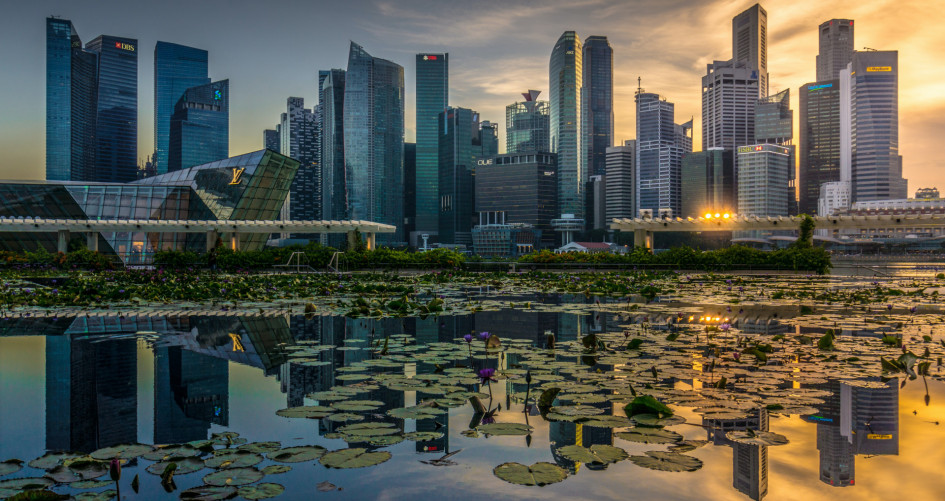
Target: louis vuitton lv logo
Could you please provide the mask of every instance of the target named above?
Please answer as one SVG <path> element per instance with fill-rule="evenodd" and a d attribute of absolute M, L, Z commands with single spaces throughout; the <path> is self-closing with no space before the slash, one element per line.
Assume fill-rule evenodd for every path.
<path fill-rule="evenodd" d="M 234 167 L 232 170 L 232 179 L 229 184 L 232 185 L 237 185 L 241 184 L 242 175 L 246 168 L 238 168 Z"/>

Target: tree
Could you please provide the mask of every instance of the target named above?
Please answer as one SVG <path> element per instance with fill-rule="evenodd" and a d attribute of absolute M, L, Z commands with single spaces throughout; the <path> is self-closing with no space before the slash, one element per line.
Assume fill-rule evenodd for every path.
<path fill-rule="evenodd" d="M 799 237 L 796 242 L 791 245 L 796 248 L 810 248 L 813 244 L 813 232 L 816 224 L 812 217 L 805 214 L 800 224 L 799 231 Z"/>

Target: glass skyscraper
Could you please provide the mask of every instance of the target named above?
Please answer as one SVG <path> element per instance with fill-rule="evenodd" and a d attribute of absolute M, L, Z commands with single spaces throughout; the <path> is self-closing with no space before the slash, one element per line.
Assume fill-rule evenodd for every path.
<path fill-rule="evenodd" d="M 800 87 L 799 102 L 800 107 L 799 168 L 799 187 L 798 200 L 800 214 L 818 214 L 818 202 L 822 184 L 830 182 L 837 182 L 841 180 L 840 156 L 840 87 L 838 79 L 822 82 L 810 83 Z"/>
<path fill-rule="evenodd" d="M 683 155 L 692 151 L 691 121 L 681 125 L 674 123 L 674 104 L 657 94 L 643 92 L 641 88 L 635 96 L 636 106 L 637 134 L 636 145 L 636 172 L 637 176 L 636 193 L 637 214 L 640 208 L 652 210 L 653 217 L 659 217 L 669 209 L 674 217 L 681 212 L 681 165 Z"/>
<path fill-rule="evenodd" d="M 415 191 L 416 195 L 416 219 L 414 223 L 416 232 L 436 235 L 438 231 L 439 204 L 438 175 L 439 156 L 438 151 L 439 136 L 437 127 L 439 114 L 446 110 L 448 106 L 449 68 L 449 54 L 416 54 L 416 146 L 417 150 Z M 410 238 L 411 244 L 416 245 L 416 238 Z"/>
<path fill-rule="evenodd" d="M 832 19 L 823 23 L 819 27 L 819 53 L 816 58 L 817 82 L 837 79 L 839 74 L 853 59 L 854 47 L 854 32 L 853 21 L 848 19 Z"/>
<path fill-rule="evenodd" d="M 733 53 L 733 62 L 744 62 L 746 66 L 755 72 L 754 76 L 758 82 L 758 92 L 757 97 L 763 98 L 768 95 L 767 42 L 767 13 L 759 4 L 755 4 L 732 19 Z"/>
<path fill-rule="evenodd" d="M 229 96 L 228 79 L 194 87 L 186 90 L 175 105 L 175 111 L 170 120 L 168 160 L 167 171 L 174 171 L 223 159 L 229 156 L 228 149 L 229 137 L 228 102 Z"/>
<path fill-rule="evenodd" d="M 158 175 L 168 172 L 168 163 L 171 115 L 175 114 L 175 106 L 188 89 L 210 83 L 208 68 L 208 52 L 205 50 L 167 42 L 157 41 L 154 51 L 154 144 L 155 150 L 153 160 Z"/>
<path fill-rule="evenodd" d="M 549 101 L 537 101 L 540 91 L 536 90 L 530 90 L 522 94 L 526 101 L 512 103 L 506 107 L 506 153 L 518 153 L 530 151 L 540 151 L 545 152 L 550 151 L 550 120 Z"/>
<path fill-rule="evenodd" d="M 319 220 L 321 212 L 319 159 L 317 157 L 317 118 L 313 110 L 304 108 L 304 99 L 300 97 L 288 97 L 287 102 L 287 111 L 281 115 L 280 133 L 281 131 L 280 149 L 281 153 L 300 162 L 300 167 L 293 181 L 290 191 L 287 217 L 293 220 Z"/>
<path fill-rule="evenodd" d="M 550 143 L 551 151 L 558 154 L 559 210 L 566 214 L 573 214 L 578 218 L 582 218 L 584 210 L 584 185 L 586 178 L 581 130 L 582 120 L 582 102 L 581 93 L 583 85 L 582 46 L 579 36 L 574 31 L 566 31 L 558 39 L 551 55 L 549 67 L 550 99 Z"/>
<path fill-rule="evenodd" d="M 474 221 L 474 178 L 477 160 L 482 156 L 482 139 L 478 112 L 464 108 L 450 108 L 440 114 L 438 123 L 439 135 L 439 242 L 446 244 L 459 244 L 472 245 L 471 232 Z"/>
<path fill-rule="evenodd" d="M 138 60 L 137 56 L 138 44 L 136 39 L 101 35 L 87 44 L 85 50 L 98 55 L 98 82 L 96 106 L 95 157 L 89 180 L 105 182 L 130 182 L 137 178 L 137 72 Z"/>
<path fill-rule="evenodd" d="M 734 174 L 734 164 L 733 151 L 716 148 L 711 150 L 686 154 L 682 160 L 682 194 L 681 213 L 677 216 L 684 218 L 690 217 L 697 218 L 708 212 L 717 213 L 734 212 L 736 201 Z"/>
<path fill-rule="evenodd" d="M 359 45 L 351 42 L 348 64 L 345 80 L 344 109 L 344 146 L 348 218 L 358 220 L 368 220 L 397 226 L 397 233 L 378 236 L 378 241 L 393 245 L 407 242 L 403 233 L 403 154 L 404 132 L 404 68 L 390 61 L 373 57 Z"/>
<path fill-rule="evenodd" d="M 322 70 L 319 75 L 324 74 L 324 79 L 320 78 L 321 136 L 321 159 L 322 217 L 327 220 L 340 220 L 347 219 L 347 207 L 344 153 L 344 120 L 345 70 L 340 69 Z"/>
<path fill-rule="evenodd" d="M 606 170 L 606 149 L 613 146 L 614 115 L 613 110 L 613 52 L 606 36 L 590 36 L 585 41 L 583 51 L 583 87 L 582 92 L 583 104 L 583 143 L 585 151 L 585 163 L 588 176 L 603 175 Z"/>

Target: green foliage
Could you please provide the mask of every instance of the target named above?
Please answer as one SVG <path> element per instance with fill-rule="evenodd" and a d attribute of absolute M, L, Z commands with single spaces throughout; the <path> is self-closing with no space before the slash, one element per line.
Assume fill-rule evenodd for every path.
<path fill-rule="evenodd" d="M 791 248 L 802 249 L 810 249 L 813 245 L 813 232 L 816 224 L 812 217 L 806 214 L 801 216 L 803 219 L 800 225 L 799 232 L 799 237 L 795 242 L 791 244 Z"/>
<path fill-rule="evenodd" d="M 659 416 L 660 418 L 673 415 L 673 411 L 665 405 L 652 396 L 648 395 L 642 395 L 636 397 L 623 408 L 629 418 L 639 414 L 651 414 Z"/>

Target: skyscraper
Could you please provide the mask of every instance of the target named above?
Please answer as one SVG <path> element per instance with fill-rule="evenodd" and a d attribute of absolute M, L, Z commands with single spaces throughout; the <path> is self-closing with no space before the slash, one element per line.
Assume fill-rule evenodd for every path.
<path fill-rule="evenodd" d="M 833 19 L 822 23 L 819 27 L 819 53 L 816 58 L 816 70 L 817 82 L 820 82 L 837 79 L 839 72 L 852 62 L 854 49 L 854 34 L 853 21 L 848 19 Z"/>
<path fill-rule="evenodd" d="M 755 107 L 755 144 L 774 144 L 783 146 L 789 150 L 788 171 L 789 178 L 788 185 L 789 206 L 788 215 L 797 215 L 796 182 L 796 148 L 793 142 L 793 112 L 790 108 L 790 92 L 788 88 L 774 95 L 759 99 Z"/>
<path fill-rule="evenodd" d="M 616 218 L 636 218 L 635 205 L 635 180 L 636 140 L 628 140 L 621 146 L 611 147 L 606 149 L 607 159 L 606 170 L 607 174 L 606 191 L 606 221 L 608 225 Z"/>
<path fill-rule="evenodd" d="M 168 42 L 158 41 L 154 48 L 154 156 L 153 161 L 158 175 L 168 172 L 168 159 L 171 115 L 175 113 L 175 107 L 181 97 L 187 89 L 210 83 L 208 68 L 208 51 Z"/>
<path fill-rule="evenodd" d="M 436 235 L 439 228 L 438 220 L 439 214 L 438 168 L 439 160 L 438 150 L 439 136 L 437 127 L 439 114 L 448 108 L 449 73 L 449 54 L 416 54 L 416 146 L 417 150 L 415 187 L 416 199 L 416 209 L 415 232 Z M 416 246 L 416 234 L 410 237 L 410 244 Z"/>
<path fill-rule="evenodd" d="M 707 66 L 707 73 L 702 80 L 702 99 L 703 149 L 718 148 L 733 150 L 737 147 L 754 143 L 755 130 L 754 119 L 754 109 L 759 96 L 759 83 L 756 70 L 749 68 L 745 62 L 715 61 Z"/>
<path fill-rule="evenodd" d="M 344 144 L 348 213 L 348 218 L 396 225 L 397 233 L 377 236 L 379 241 L 401 244 L 406 241 L 403 232 L 403 152 L 404 130 L 404 68 L 390 61 L 373 57 L 360 46 L 351 42 L 347 72 L 345 78 L 344 111 Z"/>
<path fill-rule="evenodd" d="M 137 161 L 137 53 L 138 45 L 136 39 L 102 35 L 86 44 L 86 50 L 98 56 L 98 83 L 96 101 L 95 157 L 90 180 L 106 182 L 129 182 L 136 179 Z"/>
<path fill-rule="evenodd" d="M 278 130 L 272 129 L 265 129 L 263 132 L 263 147 L 274 151 L 279 152 L 280 148 L 280 134 Z"/>
<path fill-rule="evenodd" d="M 522 94 L 525 100 L 511 104 L 506 107 L 506 147 L 507 153 L 518 153 L 528 151 L 550 151 L 550 114 L 548 101 L 537 101 L 541 91 L 535 90 L 530 90 Z"/>
<path fill-rule="evenodd" d="M 304 107 L 304 99 L 300 97 L 288 97 L 287 102 L 287 111 L 282 116 L 280 127 L 280 152 L 300 162 L 300 166 L 290 188 L 287 216 L 293 220 L 320 220 L 321 209 L 319 194 L 320 176 L 316 145 L 317 132 L 315 112 Z"/>
<path fill-rule="evenodd" d="M 481 150 L 480 157 L 492 157 L 498 155 L 498 124 L 484 119 L 480 124 L 480 130 Z"/>
<path fill-rule="evenodd" d="M 685 124 L 674 124 L 674 104 L 657 94 L 645 92 L 640 88 L 635 96 L 636 106 L 637 135 L 636 144 L 636 169 L 637 173 L 635 214 L 640 209 L 651 209 L 655 217 L 670 210 L 674 216 L 679 214 L 681 209 L 681 162 L 684 154 L 692 151 L 691 120 Z"/>
<path fill-rule="evenodd" d="M 167 171 L 174 171 L 227 158 L 229 154 L 229 127 L 228 112 L 229 94 L 228 79 L 190 88 L 185 91 L 176 104 L 170 120 L 168 149 L 167 154 Z"/>
<path fill-rule="evenodd" d="M 770 144 L 739 147 L 737 153 L 738 157 L 737 188 L 738 214 L 745 216 L 787 216 L 789 212 L 790 195 L 789 186 L 791 153 L 789 148 Z"/>
<path fill-rule="evenodd" d="M 754 71 L 754 75 L 758 82 L 758 97 L 763 98 L 768 95 L 767 39 L 767 13 L 758 3 L 733 18 L 732 22 L 733 62 L 744 62 L 748 68 Z"/>
<path fill-rule="evenodd" d="M 851 76 L 852 174 L 852 186 L 853 202 L 903 198 L 907 197 L 906 180 L 902 178 L 902 166 L 899 154 L 898 119 L 898 51 L 859 51 L 854 53 Z"/>
<path fill-rule="evenodd" d="M 606 149 L 613 146 L 614 117 L 613 108 L 613 52 L 606 36 L 590 36 L 585 41 L 583 51 L 583 87 L 582 91 L 583 105 L 583 143 L 585 154 L 585 163 L 588 176 L 604 175 L 606 167 Z"/>
<path fill-rule="evenodd" d="M 800 121 L 798 186 L 799 213 L 817 214 L 821 185 L 828 182 L 840 182 L 840 85 L 838 79 L 805 84 L 799 91 Z"/>
<path fill-rule="evenodd" d="M 469 109 L 452 107 L 440 114 L 438 126 L 439 134 L 439 242 L 447 244 L 472 244 L 471 231 L 474 221 L 474 175 L 477 161 L 482 155 L 482 139 L 478 112 Z"/>
<path fill-rule="evenodd" d="M 345 70 L 339 69 L 324 70 L 325 79 L 320 78 L 321 136 L 321 158 L 322 218 L 329 220 L 342 220 L 347 218 L 347 207 L 344 153 L 344 116 L 343 112 L 345 89 Z"/>
<path fill-rule="evenodd" d="M 715 213 L 733 213 L 736 203 L 733 151 L 715 148 L 706 151 L 690 153 L 685 155 L 682 160 L 682 195 L 681 212 L 678 216 L 684 218 L 690 217 L 697 218 L 708 212 Z"/>
<path fill-rule="evenodd" d="M 581 91 L 583 86 L 582 47 L 580 39 L 574 31 L 566 31 L 559 38 L 552 52 L 549 67 L 550 99 L 550 133 L 551 151 L 558 154 L 559 209 L 562 213 L 573 214 L 578 218 L 582 218 L 584 206 L 584 185 L 586 178 L 581 130 L 582 118 L 581 112 L 582 104 Z"/>

